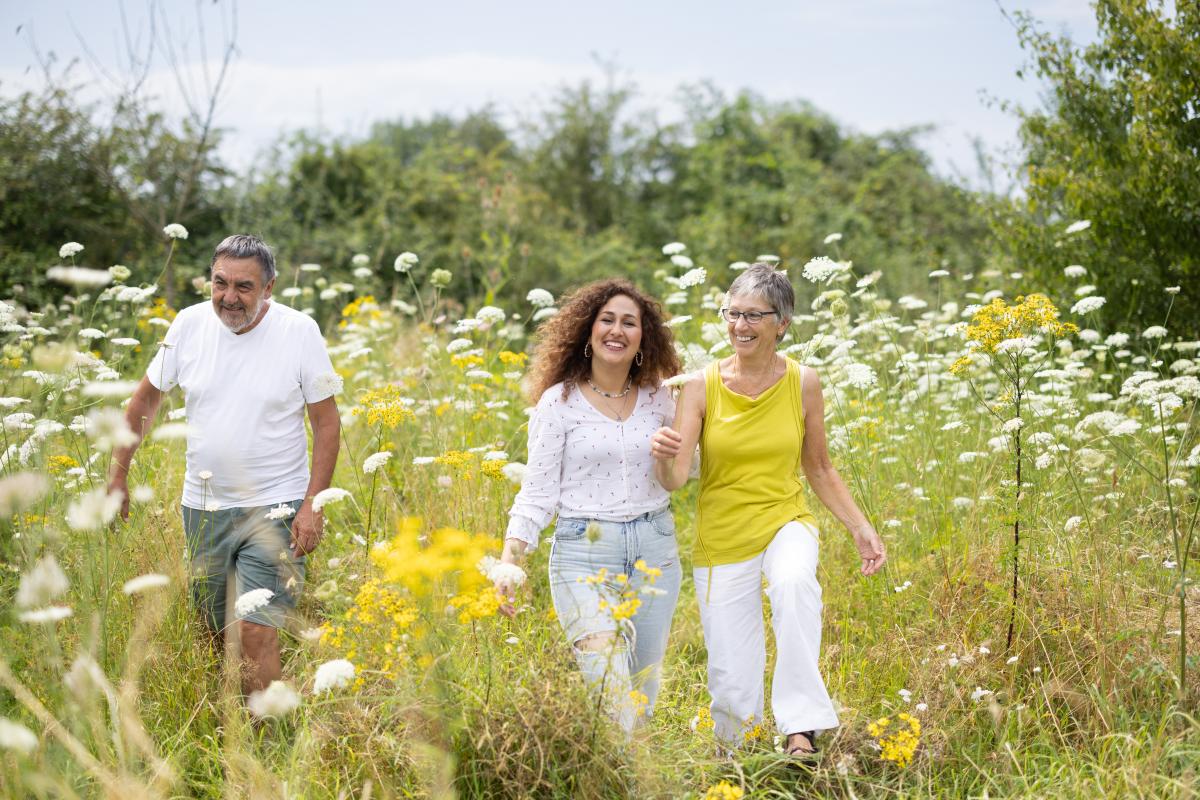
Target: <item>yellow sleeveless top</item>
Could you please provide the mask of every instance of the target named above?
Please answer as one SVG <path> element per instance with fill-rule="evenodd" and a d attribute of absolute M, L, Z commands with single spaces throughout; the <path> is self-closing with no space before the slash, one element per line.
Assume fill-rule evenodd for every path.
<path fill-rule="evenodd" d="M 701 467 L 694 563 L 701 567 L 745 561 L 764 551 L 780 528 L 792 520 L 816 525 L 808 509 L 799 472 L 804 433 L 804 411 L 802 402 L 800 366 L 786 358 L 786 375 L 756 399 L 730 391 L 721 378 L 718 362 L 713 362 L 705 371 L 706 406 L 701 437 Z"/>

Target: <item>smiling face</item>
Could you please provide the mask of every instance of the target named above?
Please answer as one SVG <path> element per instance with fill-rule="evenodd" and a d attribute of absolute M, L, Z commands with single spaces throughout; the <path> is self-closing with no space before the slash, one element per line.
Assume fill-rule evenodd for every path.
<path fill-rule="evenodd" d="M 726 304 L 731 311 L 749 312 L 754 311 L 762 312 L 766 315 L 756 324 L 749 323 L 744 316 L 739 316 L 736 322 L 726 322 L 728 334 L 736 354 L 752 358 L 774 352 L 779 340 L 787 326 L 786 322 L 781 320 L 770 303 L 759 294 L 740 294 L 727 297 Z"/>
<path fill-rule="evenodd" d="M 214 309 L 222 323 L 235 333 L 244 332 L 256 322 L 265 302 L 271 295 L 274 279 L 264 284 L 262 267 L 256 258 L 243 258 L 239 259 L 223 257 L 217 260 L 212 269 L 212 301 Z"/>
<path fill-rule="evenodd" d="M 592 326 L 590 340 L 593 361 L 628 369 L 640 347 L 642 336 L 642 320 L 640 306 L 628 295 L 618 294 L 609 299 L 600 310 Z"/>

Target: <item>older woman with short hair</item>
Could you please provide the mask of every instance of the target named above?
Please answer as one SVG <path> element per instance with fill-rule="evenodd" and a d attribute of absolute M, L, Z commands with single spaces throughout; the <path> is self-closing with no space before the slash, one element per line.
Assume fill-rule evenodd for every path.
<path fill-rule="evenodd" d="M 691 454 L 699 443 L 701 463 L 693 574 L 708 654 L 708 677 L 716 735 L 726 744 L 733 744 L 764 716 L 765 637 L 762 622 L 762 580 L 766 579 L 777 652 L 772 688 L 772 708 L 777 726 L 787 735 L 785 750 L 789 755 L 814 752 L 815 732 L 836 727 L 839 720 L 820 673 L 821 589 L 816 579 L 819 533 L 806 502 L 800 470 L 817 497 L 850 532 L 862 558 L 862 575 L 874 575 L 886 561 L 883 542 L 856 504 L 827 453 L 822 388 L 816 372 L 775 351 L 793 317 L 794 293 L 786 274 L 765 263 L 752 264 L 730 286 L 722 312 L 734 354 L 687 378 L 672 427 L 660 428 L 651 441 L 658 481 L 670 491 L 681 487 L 688 478 Z"/>

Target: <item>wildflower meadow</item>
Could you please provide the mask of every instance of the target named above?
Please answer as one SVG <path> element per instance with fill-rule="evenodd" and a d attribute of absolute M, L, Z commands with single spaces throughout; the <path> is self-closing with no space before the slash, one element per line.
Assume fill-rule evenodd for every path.
<path fill-rule="evenodd" d="M 313 315 L 322 325 L 338 376 L 343 440 L 333 486 L 318 498 L 327 522 L 284 646 L 284 680 L 243 701 L 232 645 L 210 642 L 190 602 L 178 503 L 188 422 L 178 393 L 170 396 L 129 477 L 132 511 L 126 524 L 105 488 L 111 452 L 131 437 L 120 411 L 176 313 L 153 284 L 129 285 L 129 270 L 87 268 L 87 242 L 65 244 L 49 276 L 68 292 L 58 304 L 34 305 L 15 292 L 0 304 L 0 637 L 0 795 L 7 797 L 917 797 L 1193 797 L 1200 754 L 1200 630 L 1196 559 L 1200 343 L 1174 337 L 1170 315 L 1146 329 L 1102 329 L 1093 317 L 1115 286 L 1091 285 L 1085 266 L 1069 267 L 1076 303 L 1057 305 L 1018 272 L 933 269 L 922 292 L 891 297 L 885 275 L 853 265 L 854 239 L 833 233 L 807 263 L 782 263 L 800 294 L 798 316 L 779 348 L 823 378 L 832 457 L 889 548 L 882 575 L 862 579 L 851 540 L 819 504 L 824 621 L 822 667 L 843 723 L 808 761 L 785 758 L 770 720 L 749 728 L 737 753 L 718 752 L 707 707 L 704 651 L 693 588 L 686 580 L 672 630 L 658 709 L 628 741 L 589 697 L 553 615 L 545 572 L 547 546 L 534 551 L 511 619 L 492 585 L 508 510 L 523 475 L 528 402 L 521 390 L 538 327 L 567 286 L 535 288 L 521 305 L 452 308 L 441 293 L 467 276 L 406 251 L 390 263 L 355 255 L 353 281 L 328 281 L 322 264 L 282 266 L 274 298 Z M 713 263 L 676 241 L 641 271 L 640 283 L 663 299 L 689 372 L 730 348 L 717 312 L 722 290 L 748 262 Z M 693 535 L 694 483 L 673 497 L 685 568 Z M 608 600 L 618 620 L 642 602 L 631 590 Z M 187 230 L 175 223 L 165 229 L 166 260 Z M 266 599 L 243 595 L 234 613 L 249 613 Z M 198 273 L 189 302 L 204 302 L 206 275 Z"/>

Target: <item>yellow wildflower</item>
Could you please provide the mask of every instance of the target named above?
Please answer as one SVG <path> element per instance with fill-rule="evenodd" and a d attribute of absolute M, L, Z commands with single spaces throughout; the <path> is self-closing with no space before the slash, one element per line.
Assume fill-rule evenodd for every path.
<path fill-rule="evenodd" d="M 378 389 L 369 391 L 359 397 L 359 407 L 354 410 L 355 415 L 366 415 L 368 424 L 373 425 L 379 423 L 390 429 L 394 428 L 402 421 L 415 419 L 415 415 L 405 404 L 399 386 L 392 384 L 388 384 Z"/>
<path fill-rule="evenodd" d="M 708 789 L 704 796 L 704 800 L 739 800 L 744 797 L 744 790 L 725 781 L 721 781 Z"/>
<path fill-rule="evenodd" d="M 920 743 L 921 727 L 920 720 L 906 713 L 900 713 L 897 717 L 895 727 L 891 718 L 883 717 L 867 726 L 868 733 L 874 738 L 881 749 L 880 759 L 894 763 L 903 768 L 910 764 Z"/>

